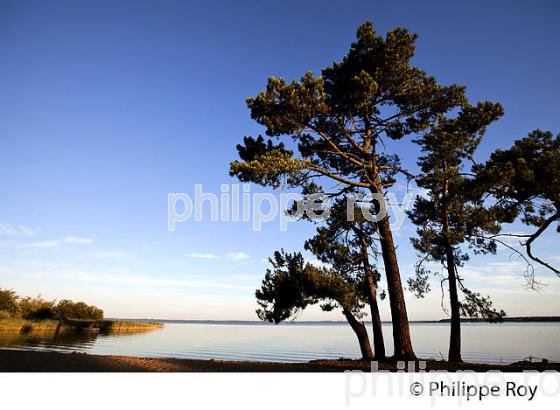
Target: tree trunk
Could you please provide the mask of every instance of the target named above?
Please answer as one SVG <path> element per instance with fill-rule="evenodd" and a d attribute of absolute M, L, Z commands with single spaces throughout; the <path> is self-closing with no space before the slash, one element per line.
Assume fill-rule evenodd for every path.
<path fill-rule="evenodd" d="M 445 237 L 446 264 L 448 273 L 449 291 L 451 315 L 450 330 L 450 338 L 448 360 L 451 362 L 462 362 L 461 353 L 461 329 L 460 304 L 458 295 L 457 276 L 456 268 L 453 251 L 448 238 L 449 233 L 448 218 L 446 211 L 444 214 L 443 226 Z"/>
<path fill-rule="evenodd" d="M 448 184 L 447 173 L 444 183 L 442 201 L 443 211 L 443 219 L 442 223 L 444 238 L 444 242 L 448 275 L 451 315 L 450 337 L 448 359 L 451 362 L 462 362 L 461 353 L 461 330 L 460 307 L 457 284 L 457 273 L 453 249 L 450 240 L 449 216 L 448 211 Z M 444 160 L 444 170 L 447 172 L 447 164 Z"/>
<path fill-rule="evenodd" d="M 412 345 L 406 307 L 397 258 L 388 216 L 376 223 L 379 233 L 388 291 L 390 304 L 393 328 L 394 356 L 395 360 L 415 360 L 416 358 Z"/>
<path fill-rule="evenodd" d="M 362 360 L 366 360 L 370 361 L 374 358 L 370 343 L 368 334 L 365 326 L 362 322 L 358 321 L 352 313 L 346 309 L 343 308 L 343 313 L 351 327 L 355 333 L 358 339 L 362 356 Z"/>
<path fill-rule="evenodd" d="M 377 299 L 377 285 L 376 280 L 373 275 L 373 271 L 369 262 L 368 247 L 362 232 L 357 229 L 353 230 L 358 237 L 360 242 L 360 248 L 363 258 L 363 264 L 367 282 L 367 292 L 368 302 L 370 306 L 373 336 L 373 340 L 375 359 L 379 361 L 386 359 L 386 356 L 382 326 Z"/>
<path fill-rule="evenodd" d="M 376 292 L 375 289 L 373 295 L 369 295 L 369 301 L 371 313 L 373 336 L 374 350 L 375 360 L 381 361 L 386 359 L 386 354 L 385 350 L 383 332 L 382 327 L 377 300 Z"/>
<path fill-rule="evenodd" d="M 446 251 L 447 255 L 447 265 L 450 297 L 451 317 L 451 322 L 450 339 L 448 360 L 452 362 L 462 362 L 461 353 L 461 329 L 460 308 L 458 295 L 456 271 L 455 265 L 453 259 L 453 254 L 451 249 L 448 246 Z"/>
<path fill-rule="evenodd" d="M 400 273 L 388 215 L 376 223 L 378 231 L 384 264 L 388 290 L 393 328 L 394 359 L 407 361 L 416 359 L 411 340 L 407 313 Z M 370 138 L 366 138 L 364 145 L 364 151 L 371 155 L 370 161 L 372 174 L 369 177 L 372 182 L 370 186 L 370 192 L 373 194 L 379 194 L 383 195 L 383 187 L 379 177 L 379 170 L 377 162 L 377 155 L 375 151 L 375 146 L 372 147 Z M 364 120 L 367 131 L 369 137 L 371 136 L 371 126 L 368 120 Z M 386 209 L 387 205 L 384 202 L 380 205 Z"/>

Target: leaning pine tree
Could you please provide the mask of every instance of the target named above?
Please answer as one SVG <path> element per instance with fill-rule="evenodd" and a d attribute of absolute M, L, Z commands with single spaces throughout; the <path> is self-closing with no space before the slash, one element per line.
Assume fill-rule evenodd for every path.
<path fill-rule="evenodd" d="M 372 257 L 378 256 L 374 241 L 375 225 L 365 218 L 360 208 L 356 210 L 353 220 L 347 221 L 346 202 L 339 198 L 330 209 L 330 213 L 324 225 L 317 228 L 317 235 L 305 242 L 305 249 L 311 252 L 321 262 L 333 267 L 333 271 L 341 273 L 346 277 L 353 277 L 355 282 L 360 283 L 366 301 L 370 308 L 375 359 L 379 361 L 385 360 L 386 356 L 382 326 L 378 304 L 378 283 L 381 276 L 372 261 Z"/>
<path fill-rule="evenodd" d="M 256 311 L 261 320 L 278 323 L 294 317 L 308 306 L 320 303 L 323 311 L 330 311 L 337 308 L 341 308 L 342 312 L 355 334 L 358 340 L 363 360 L 373 360 L 373 354 L 367 331 L 363 322 L 359 320 L 363 315 L 364 296 L 361 290 L 362 281 L 356 280 L 355 276 L 349 273 L 326 267 L 319 267 L 305 262 L 301 253 L 290 254 L 283 251 L 278 251 L 269 260 L 272 265 L 272 269 L 268 269 L 260 287 L 256 292 L 256 297 L 260 308 Z"/>
<path fill-rule="evenodd" d="M 288 149 L 283 142 L 246 137 L 243 145 L 237 145 L 241 161 L 232 161 L 230 172 L 241 180 L 276 187 L 284 181 L 288 186 L 304 187 L 312 181 L 318 184 L 330 179 L 342 186 L 338 194 L 345 195 L 344 187 L 382 195 L 393 185 L 398 174 L 410 176 L 401 166 L 397 153 L 386 151 L 384 140 L 399 139 L 428 129 L 437 117 L 464 103 L 464 88 L 459 86 L 441 87 L 435 79 L 409 63 L 414 53 L 416 36 L 401 28 L 390 30 L 384 38 L 376 34 L 371 23 L 367 22 L 358 28 L 357 40 L 343 59 L 322 70 L 322 76 L 316 77 L 309 71 L 300 80 L 287 83 L 283 79 L 270 77 L 266 90 L 247 100 L 253 119 L 265 126 L 267 136 L 294 140 L 295 150 Z M 376 222 L 384 265 L 393 324 L 394 355 L 396 359 L 406 360 L 416 359 L 411 342 L 407 313 L 395 247 L 388 216 Z"/>
<path fill-rule="evenodd" d="M 416 266 L 417 277 L 409 280 L 409 286 L 419 296 L 429 289 L 426 263 L 435 262 L 442 264 L 447 272 L 442 282 L 448 281 L 449 302 L 451 313 L 451 329 L 448 360 L 455 362 L 461 361 L 461 332 L 460 325 L 461 315 L 476 317 L 480 316 L 493 320 L 499 320 L 504 313 L 495 310 L 490 300 L 466 288 L 457 270 L 468 258 L 468 254 L 462 251 L 461 245 L 466 243 L 478 253 L 496 252 L 496 243 L 487 237 L 498 233 L 500 228 L 493 210 L 484 207 L 482 197 L 475 197 L 471 188 L 472 180 L 464 173 L 465 161 L 469 165 L 475 151 L 488 125 L 502 115 L 502 106 L 486 102 L 474 106 L 466 105 L 455 118 L 441 118 L 437 126 L 418 140 L 423 153 L 418 162 L 423 174 L 416 179 L 418 186 L 427 190 L 427 196 L 418 196 L 413 209 L 408 215 L 417 227 L 417 237 L 412 239 L 413 246 L 421 253 L 422 257 Z M 461 289 L 465 300 L 460 300 L 459 293 Z"/>

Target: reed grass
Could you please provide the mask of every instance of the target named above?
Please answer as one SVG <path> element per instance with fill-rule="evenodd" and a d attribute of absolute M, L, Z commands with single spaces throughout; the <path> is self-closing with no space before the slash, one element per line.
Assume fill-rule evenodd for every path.
<path fill-rule="evenodd" d="M 58 332 L 62 331 L 66 332 L 93 331 L 99 331 L 105 333 L 132 333 L 152 330 L 163 327 L 163 324 L 154 322 L 113 321 L 109 320 L 94 321 L 90 320 L 68 320 L 61 322 L 54 320 L 30 320 L 15 318 L 0 319 L 0 332 L 15 332 L 26 333 L 39 331 L 44 332 Z"/>
<path fill-rule="evenodd" d="M 153 322 L 144 322 L 122 321 L 116 321 L 104 320 L 99 323 L 100 325 L 100 331 L 104 332 L 113 333 L 122 333 L 143 331 L 156 329 L 165 326 L 161 323 Z"/>

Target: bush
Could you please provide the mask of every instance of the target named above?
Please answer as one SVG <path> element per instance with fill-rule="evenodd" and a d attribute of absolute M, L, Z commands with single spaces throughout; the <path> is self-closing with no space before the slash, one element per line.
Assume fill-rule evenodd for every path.
<path fill-rule="evenodd" d="M 55 317 L 53 310 L 55 303 L 54 301 L 50 301 L 44 300 L 40 295 L 35 298 L 27 297 L 21 299 L 19 303 L 21 315 L 24 319 L 35 320 L 39 320 L 50 319 Z"/>
<path fill-rule="evenodd" d="M 12 290 L 4 289 L 0 289 L 0 319 L 5 318 L 16 318 L 20 317 L 29 320 L 45 320 L 49 319 L 70 320 L 91 320 L 98 321 L 103 319 L 104 315 L 103 311 L 95 306 L 87 304 L 83 302 L 74 302 L 71 300 L 65 299 L 58 302 L 45 300 L 40 295 L 34 298 L 29 297 L 21 298 Z"/>
<path fill-rule="evenodd" d="M 17 294 L 13 290 L 5 289 L 0 289 L 0 311 L 6 312 L 13 317 L 18 314 L 19 309 L 18 298 Z"/>
<path fill-rule="evenodd" d="M 83 320 L 103 320 L 103 311 L 100 309 L 92 305 L 88 305 L 83 302 L 74 302 L 70 300 L 61 300 L 54 308 L 54 312 L 56 317 L 62 320 L 74 319 Z"/>

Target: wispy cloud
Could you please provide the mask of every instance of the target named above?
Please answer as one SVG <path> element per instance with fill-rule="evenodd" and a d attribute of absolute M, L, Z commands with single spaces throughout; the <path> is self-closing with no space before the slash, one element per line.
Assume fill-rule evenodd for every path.
<path fill-rule="evenodd" d="M 235 262 L 240 262 L 249 260 L 252 257 L 248 253 L 240 251 L 236 251 L 234 252 L 229 252 L 224 255 L 219 255 L 212 253 L 187 253 L 185 256 L 188 258 L 200 259 L 213 260 L 220 260 L 224 259 L 228 261 Z"/>
<path fill-rule="evenodd" d="M 203 259 L 207 259 L 211 260 L 215 259 L 219 259 L 219 256 L 211 253 L 187 253 L 186 256 L 188 258 Z"/>
<path fill-rule="evenodd" d="M 238 251 L 240 252 L 230 252 L 225 255 L 226 259 L 232 261 L 236 262 L 243 261 L 250 259 L 250 255 L 244 252 Z"/>
<path fill-rule="evenodd" d="M 59 246 L 60 245 L 60 241 L 56 240 L 50 240 L 48 241 L 40 241 L 23 244 L 18 245 L 17 248 L 20 249 L 24 249 L 43 248 L 54 248 Z"/>
<path fill-rule="evenodd" d="M 0 235 L 5 236 L 19 236 L 32 237 L 37 236 L 37 231 L 30 228 L 22 225 L 0 224 Z"/>
<path fill-rule="evenodd" d="M 94 241 L 90 238 L 88 238 L 73 236 L 67 236 L 62 239 L 63 244 L 64 243 L 68 244 L 85 245 L 90 244 Z"/>
<path fill-rule="evenodd" d="M 94 241 L 90 238 L 88 238 L 73 236 L 67 236 L 59 240 L 49 240 L 32 242 L 28 243 L 20 244 L 15 247 L 18 249 L 23 249 L 46 248 L 55 248 L 60 246 L 64 244 L 71 245 L 87 245 L 92 243 Z"/>

